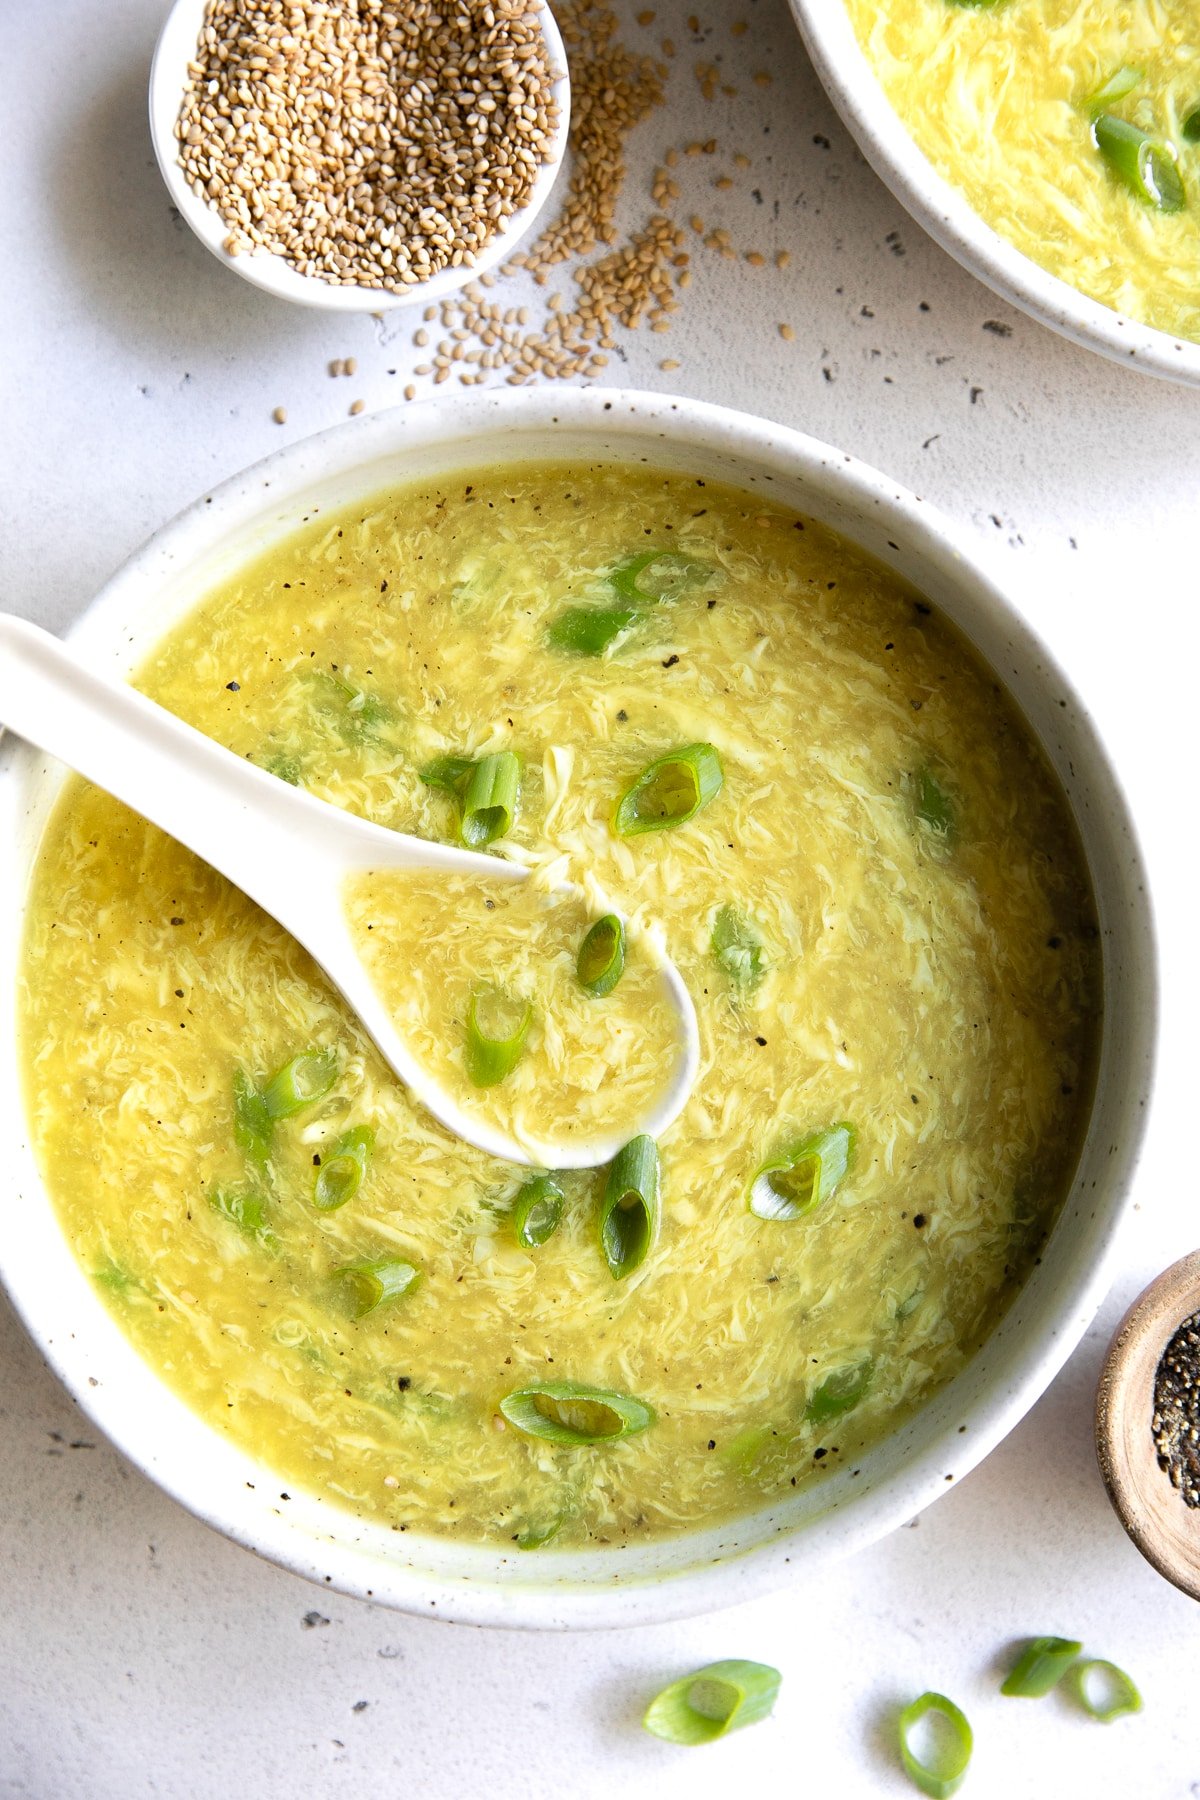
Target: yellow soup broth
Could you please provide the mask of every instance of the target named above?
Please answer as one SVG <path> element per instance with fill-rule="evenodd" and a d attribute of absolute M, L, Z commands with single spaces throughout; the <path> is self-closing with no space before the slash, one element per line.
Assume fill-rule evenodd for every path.
<path fill-rule="evenodd" d="M 1100 995 L 1099 953 L 1084 866 L 1064 800 L 1030 735 L 986 668 L 921 597 L 819 526 L 712 483 L 626 467 L 544 465 L 472 474 L 315 519 L 207 598 L 148 660 L 138 685 L 237 753 L 378 824 L 457 842 L 463 798 L 421 771 L 513 751 L 522 773 L 510 830 L 489 849 L 534 871 L 521 886 L 372 875 L 346 898 L 382 990 L 434 1069 L 464 1089 L 464 1010 L 481 980 L 522 993 L 534 1018 L 519 1062 L 480 1102 L 560 1127 L 594 1106 L 607 1122 L 634 1108 L 662 1050 L 656 946 L 673 957 L 697 1006 L 700 1073 L 684 1110 L 660 1141 L 661 1223 L 642 1261 L 615 1279 L 599 1242 L 606 1171 L 561 1174 L 562 1224 L 535 1248 L 519 1243 L 512 1208 L 530 1174 L 457 1141 L 408 1096 L 301 949 L 229 884 L 95 788 L 69 782 L 46 837 L 31 892 L 22 1004 L 28 1100 L 43 1175 L 76 1253 L 140 1352 L 207 1421 L 283 1477 L 394 1527 L 525 1545 L 617 1542 L 725 1519 L 846 1464 L 959 1370 L 1008 1304 L 1065 1196 L 1086 1115 Z M 511 1392 L 565 1381 L 640 1401 L 640 1429 L 607 1443 L 553 1443 L 512 1421 Z M 719 757 L 722 783 L 686 821 L 624 834 L 617 808 L 648 764 L 700 743 Z M 758 1217 L 746 1200 L 760 1170 L 841 1121 L 852 1129 L 848 1167 L 827 1170 L 793 1218 Z M 564 881 L 598 884 L 629 924 L 626 972 L 607 996 L 582 991 L 574 965 L 589 909 L 553 902 Z M 563 648 L 563 614 L 580 607 L 624 617 L 601 655 Z M 539 1416 L 609 1432 L 611 1409 L 542 1398 Z"/>
<path fill-rule="evenodd" d="M 956 3 L 952 0 L 844 0 L 856 33 L 889 99 L 920 149 L 994 229 L 1030 258 L 1095 300 L 1175 336 L 1200 340 L 1200 144 L 1184 128 L 1200 107 L 1200 45 L 1195 0 L 1008 0 L 992 7 Z M 1184 193 L 1181 206 L 1169 212 L 1136 197 L 1096 147 L 1094 121 L 1100 111 L 1147 134 L 1171 156 Z M 1107 100 L 1092 98 L 1124 70 Z"/>

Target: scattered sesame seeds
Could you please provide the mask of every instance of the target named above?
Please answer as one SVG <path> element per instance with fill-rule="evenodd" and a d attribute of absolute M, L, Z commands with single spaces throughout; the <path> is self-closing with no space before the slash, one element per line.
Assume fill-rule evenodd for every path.
<path fill-rule="evenodd" d="M 789 323 L 780 323 L 778 327 L 779 334 L 782 339 L 789 342 L 794 341 L 796 334 L 794 329 Z"/>
<path fill-rule="evenodd" d="M 365 401 L 360 398 L 353 400 L 350 406 L 349 411 L 350 416 L 359 416 L 365 409 Z"/>
<path fill-rule="evenodd" d="M 275 423 L 279 425 L 286 424 L 288 415 L 286 407 L 281 406 L 276 406 L 272 413 L 272 418 Z"/>

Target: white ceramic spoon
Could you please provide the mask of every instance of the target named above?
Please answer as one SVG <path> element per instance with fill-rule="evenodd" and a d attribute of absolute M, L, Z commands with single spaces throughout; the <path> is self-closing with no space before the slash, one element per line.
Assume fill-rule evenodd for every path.
<path fill-rule="evenodd" d="M 664 958 L 660 972 L 679 1027 L 674 1060 L 647 1112 L 623 1122 L 619 1132 L 562 1142 L 518 1140 L 467 1112 L 419 1065 L 396 1030 L 357 954 L 343 910 L 343 888 L 350 875 L 387 869 L 439 871 L 496 881 L 525 879 L 529 871 L 515 862 L 425 841 L 371 824 L 283 782 L 219 745 L 134 689 L 100 677 L 58 639 L 26 621 L 0 613 L 0 725 L 75 769 L 209 863 L 287 929 L 312 955 L 362 1022 L 388 1063 L 422 1103 L 451 1131 L 490 1154 L 519 1163 L 557 1168 L 592 1167 L 610 1161 L 625 1142 L 642 1132 L 657 1137 L 678 1114 L 694 1082 L 699 1056 L 695 1010 L 676 967 Z M 419 956 L 414 956 L 413 979 L 421 979 Z"/>

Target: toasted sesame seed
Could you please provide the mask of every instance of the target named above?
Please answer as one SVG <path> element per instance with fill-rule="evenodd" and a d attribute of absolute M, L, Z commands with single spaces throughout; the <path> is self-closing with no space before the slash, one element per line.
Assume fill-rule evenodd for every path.
<path fill-rule="evenodd" d="M 286 407 L 278 406 L 273 410 L 272 417 L 273 421 L 278 425 L 282 425 L 286 424 L 288 415 Z"/>
<path fill-rule="evenodd" d="M 659 364 L 660 369 L 665 372 L 671 372 L 676 370 L 681 366 L 677 360 L 668 358 L 661 361 Z"/>
<path fill-rule="evenodd" d="M 778 330 L 780 337 L 786 341 L 794 341 L 796 335 L 793 327 L 787 323 L 779 323 Z"/>
<path fill-rule="evenodd" d="M 339 377 L 343 372 L 343 363 L 341 359 L 333 359 L 328 366 L 328 373 L 330 377 Z"/>
<path fill-rule="evenodd" d="M 349 410 L 350 416 L 359 416 L 365 409 L 365 401 L 360 398 L 353 401 L 350 406 Z"/>
<path fill-rule="evenodd" d="M 411 384 L 407 384 L 403 391 L 403 396 L 406 401 L 411 401 L 415 399 L 416 395 L 416 388 Z"/>
<path fill-rule="evenodd" d="M 765 257 L 760 253 L 756 251 L 750 251 L 745 254 L 745 261 L 750 265 L 756 267 L 760 267 L 765 265 Z"/>
<path fill-rule="evenodd" d="M 352 356 L 344 360 L 343 367 L 343 373 L 347 376 L 354 376 L 357 372 L 357 359 Z"/>
<path fill-rule="evenodd" d="M 785 250 L 781 250 L 776 253 L 775 260 L 775 265 L 777 269 L 785 269 L 789 266 L 791 259 L 790 251 Z"/>

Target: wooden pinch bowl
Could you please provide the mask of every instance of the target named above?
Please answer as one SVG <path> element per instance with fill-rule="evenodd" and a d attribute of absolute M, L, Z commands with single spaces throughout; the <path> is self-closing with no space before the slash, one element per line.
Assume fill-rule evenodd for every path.
<path fill-rule="evenodd" d="M 1155 1376 L 1159 1361 L 1179 1326 L 1200 1309 L 1200 1250 L 1177 1261 L 1146 1288 L 1126 1314 L 1113 1339 L 1099 1381 L 1095 1426 L 1097 1455 L 1109 1497 L 1128 1535 L 1155 1569 L 1183 1592 L 1200 1601 L 1200 1508 L 1189 1508 L 1159 1464 L 1152 1429 Z"/>

